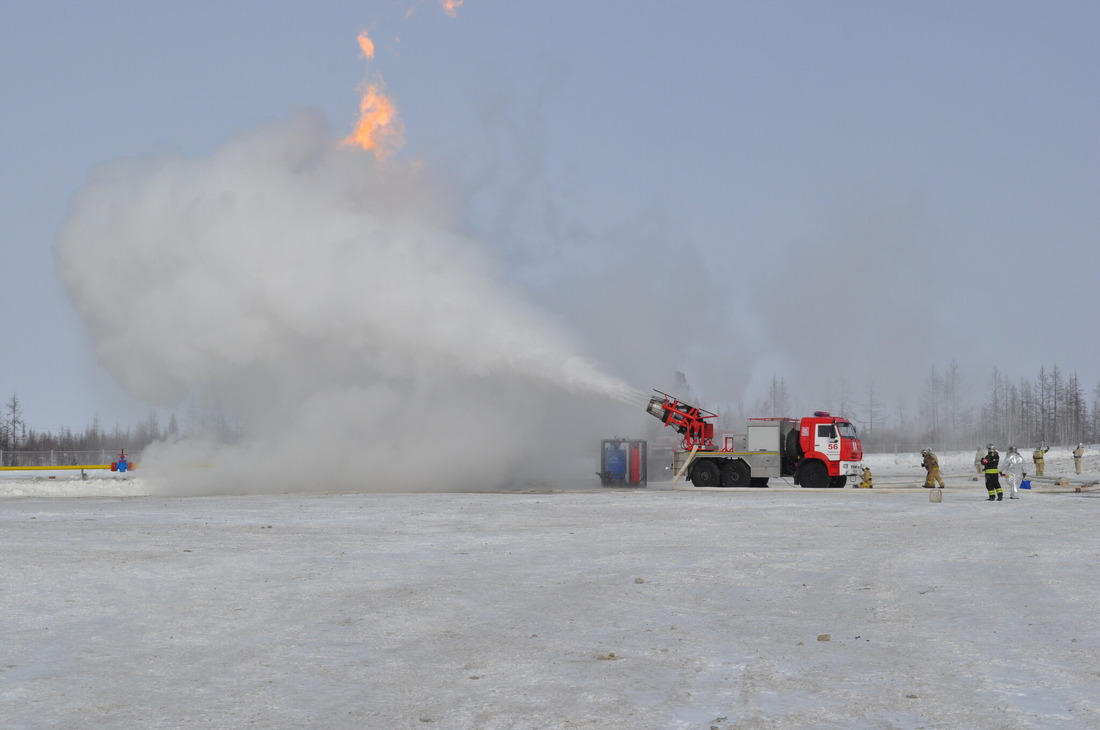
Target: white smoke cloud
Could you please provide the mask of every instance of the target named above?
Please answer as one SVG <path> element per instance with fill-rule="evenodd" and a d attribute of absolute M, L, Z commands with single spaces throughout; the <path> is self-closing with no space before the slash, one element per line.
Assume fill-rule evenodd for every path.
<path fill-rule="evenodd" d="M 195 444 L 149 450 L 144 467 L 170 464 L 175 489 L 245 492 L 249 478 L 262 489 L 308 490 L 313 483 L 350 489 L 457 488 L 498 484 L 536 416 L 530 412 L 547 387 L 634 403 L 645 398 L 583 357 L 561 327 L 505 284 L 481 243 L 454 232 L 447 199 L 414 164 L 378 163 L 369 153 L 339 147 L 320 116 L 301 112 L 233 138 L 207 157 L 192 159 L 170 154 L 115 161 L 98 167 L 76 197 L 55 244 L 59 276 L 88 324 L 104 364 L 134 397 L 173 408 L 198 388 L 214 394 L 247 435 L 244 443 L 198 452 Z M 214 462 L 214 468 L 184 466 Z"/>

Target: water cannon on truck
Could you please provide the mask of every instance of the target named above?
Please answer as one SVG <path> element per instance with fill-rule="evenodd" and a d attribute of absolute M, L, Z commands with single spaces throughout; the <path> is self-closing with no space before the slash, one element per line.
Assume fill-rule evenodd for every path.
<path fill-rule="evenodd" d="M 800 418 L 748 418 L 745 434 L 723 436 L 721 445 L 715 443 L 714 422 L 718 415 L 683 402 L 661 391 L 655 391 L 660 395 L 650 398 L 646 411 L 683 436 L 679 449 L 673 450 L 673 469 L 678 478 L 683 474 L 696 487 L 766 487 L 771 477 L 792 477 L 795 484 L 807 488 L 845 487 L 849 476 L 858 478 L 863 455 L 861 442 L 853 424 L 847 419 L 822 411 Z"/>

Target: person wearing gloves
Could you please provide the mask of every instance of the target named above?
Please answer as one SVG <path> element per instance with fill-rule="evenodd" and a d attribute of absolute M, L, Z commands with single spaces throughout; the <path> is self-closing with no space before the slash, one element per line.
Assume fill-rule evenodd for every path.
<path fill-rule="evenodd" d="M 866 466 L 863 466 L 861 480 L 858 488 L 873 488 L 873 476 L 870 468 Z"/>
<path fill-rule="evenodd" d="M 1026 476 L 1024 457 L 1018 451 L 1016 445 L 1011 445 L 1005 458 L 1000 467 L 1002 476 L 1006 478 L 1008 483 L 1010 495 L 1010 499 L 1019 499 L 1019 488 L 1022 481 Z"/>
<path fill-rule="evenodd" d="M 1044 475 L 1045 457 L 1045 453 L 1051 450 L 1049 446 L 1042 445 L 1042 446 L 1036 448 L 1033 453 L 1033 459 L 1035 466 L 1035 474 L 1040 477 Z"/>
<path fill-rule="evenodd" d="M 993 443 L 987 444 L 987 452 L 982 461 L 986 482 L 986 487 L 988 494 L 988 501 L 1002 501 L 1003 495 L 999 480 L 1000 471 L 999 466 L 1000 458 Z"/>
<path fill-rule="evenodd" d="M 939 471 L 938 457 L 930 450 L 926 448 L 921 453 L 923 458 L 921 466 L 926 469 L 926 479 L 924 485 L 925 488 L 934 488 L 938 481 L 940 489 L 945 486 Z"/>

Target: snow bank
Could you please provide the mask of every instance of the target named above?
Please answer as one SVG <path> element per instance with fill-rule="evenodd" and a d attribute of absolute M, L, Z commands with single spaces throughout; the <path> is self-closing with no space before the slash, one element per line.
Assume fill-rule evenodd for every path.
<path fill-rule="evenodd" d="M 56 473 L 43 471 L 25 472 L 5 472 L 6 476 L 0 476 L 0 497 L 53 497 L 140 496 L 149 494 L 148 485 L 139 477 L 101 476 L 102 472 L 89 472 L 89 478 L 84 479 L 70 470 L 60 470 Z"/>

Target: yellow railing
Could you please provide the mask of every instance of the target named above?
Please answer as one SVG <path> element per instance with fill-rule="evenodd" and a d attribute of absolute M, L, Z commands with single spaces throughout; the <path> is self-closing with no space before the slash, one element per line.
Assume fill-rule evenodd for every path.
<path fill-rule="evenodd" d="M 95 464 L 93 465 L 69 465 L 47 466 L 0 466 L 0 471 L 20 471 L 43 470 L 51 471 L 54 470 L 89 470 L 96 469 L 111 470 L 111 464 Z M 138 466 L 135 464 L 129 464 L 127 471 L 133 470 Z"/>

